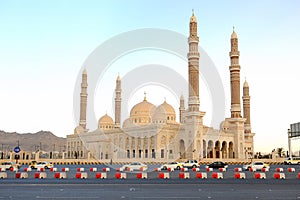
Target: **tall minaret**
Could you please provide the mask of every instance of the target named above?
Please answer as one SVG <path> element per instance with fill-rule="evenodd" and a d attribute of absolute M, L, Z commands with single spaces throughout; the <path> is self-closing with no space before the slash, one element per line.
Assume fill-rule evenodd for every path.
<path fill-rule="evenodd" d="M 87 95 L 88 97 L 87 90 L 87 85 L 88 87 L 87 80 L 87 72 L 85 68 L 82 74 L 81 92 L 80 95 L 80 120 L 79 125 L 85 129 L 86 129 L 86 121 L 87 103 Z"/>
<path fill-rule="evenodd" d="M 251 126 L 250 109 L 250 99 L 249 90 L 249 86 L 246 80 L 245 81 L 243 87 L 243 98 L 242 96 L 243 102 L 243 118 L 245 118 L 246 119 L 245 124 L 245 133 L 251 133 Z"/>
<path fill-rule="evenodd" d="M 181 95 L 180 100 L 179 115 L 179 122 L 182 123 L 183 123 L 183 113 L 185 109 L 184 104 L 184 97 L 185 96 Z"/>
<path fill-rule="evenodd" d="M 115 99 L 115 125 L 116 127 L 120 127 L 121 115 L 121 79 L 119 75 L 118 76 L 116 80 Z"/>
<path fill-rule="evenodd" d="M 190 31 L 188 39 L 189 47 L 189 51 L 187 55 L 188 59 L 188 64 L 189 84 L 189 89 L 188 110 L 190 111 L 199 111 L 200 102 L 199 97 L 199 60 L 200 54 L 199 56 L 198 46 L 199 38 L 197 35 L 197 20 L 195 16 L 194 15 L 194 10 L 190 19 Z"/>
<path fill-rule="evenodd" d="M 241 118 L 241 114 L 240 95 L 240 72 L 239 57 L 240 53 L 238 50 L 238 40 L 237 35 L 233 29 L 233 32 L 231 36 L 231 50 L 229 54 L 230 56 L 231 64 L 229 68 L 230 70 L 231 91 L 231 118 Z"/>

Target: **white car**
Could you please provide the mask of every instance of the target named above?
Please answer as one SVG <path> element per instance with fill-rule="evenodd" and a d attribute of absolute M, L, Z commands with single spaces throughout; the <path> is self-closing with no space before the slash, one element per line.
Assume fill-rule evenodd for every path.
<path fill-rule="evenodd" d="M 135 162 L 128 164 L 124 165 L 121 167 L 122 171 L 131 171 L 140 170 L 142 171 L 147 170 L 147 165 L 144 164 L 140 162 Z"/>
<path fill-rule="evenodd" d="M 199 168 L 200 166 L 200 165 L 197 160 L 187 160 L 187 161 L 183 163 L 183 167 L 188 168 Z"/>
<path fill-rule="evenodd" d="M 160 167 L 162 170 L 168 170 L 166 169 L 171 168 L 179 170 L 182 168 L 183 168 L 183 163 L 175 162 L 172 162 L 165 164 Z"/>
<path fill-rule="evenodd" d="M 249 165 L 244 165 L 243 168 L 245 170 L 250 170 L 252 168 L 253 170 L 260 171 L 264 168 L 269 169 L 270 167 L 269 165 L 264 163 L 265 162 L 254 162 Z"/>

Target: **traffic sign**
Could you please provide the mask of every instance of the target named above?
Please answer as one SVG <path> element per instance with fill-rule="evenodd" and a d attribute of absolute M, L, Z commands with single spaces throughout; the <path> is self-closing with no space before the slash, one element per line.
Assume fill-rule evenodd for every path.
<path fill-rule="evenodd" d="M 20 151 L 20 147 L 18 146 L 17 145 L 14 149 L 15 154 L 16 153 L 19 153 Z"/>

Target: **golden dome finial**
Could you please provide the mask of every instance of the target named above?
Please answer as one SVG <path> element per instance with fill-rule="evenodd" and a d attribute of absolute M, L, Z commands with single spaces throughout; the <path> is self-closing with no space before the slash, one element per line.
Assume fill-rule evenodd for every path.
<path fill-rule="evenodd" d="M 144 101 L 148 101 L 146 99 L 146 92 L 144 90 Z"/>
<path fill-rule="evenodd" d="M 194 14 L 194 9 L 192 9 L 192 15 L 190 19 L 190 22 L 195 22 L 196 24 L 197 20 L 197 19 L 195 15 Z"/>
<path fill-rule="evenodd" d="M 231 35 L 231 37 L 232 39 L 237 38 L 237 35 L 235 31 L 235 26 L 233 26 L 233 31 Z"/>

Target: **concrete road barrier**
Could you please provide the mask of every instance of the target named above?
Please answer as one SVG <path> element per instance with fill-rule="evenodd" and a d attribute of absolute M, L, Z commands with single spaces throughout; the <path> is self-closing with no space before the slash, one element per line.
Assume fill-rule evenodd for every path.
<path fill-rule="evenodd" d="M 37 172 L 34 174 L 34 178 L 41 179 L 47 178 L 47 176 L 46 172 Z"/>
<path fill-rule="evenodd" d="M 285 174 L 283 173 L 274 173 L 274 178 L 277 179 L 285 179 Z"/>
<path fill-rule="evenodd" d="M 254 176 L 254 178 L 259 179 L 266 179 L 266 174 L 264 173 L 255 173 Z"/>
<path fill-rule="evenodd" d="M 96 174 L 96 179 L 106 179 L 107 177 L 107 173 L 105 172 L 99 172 L 97 173 Z"/>
<path fill-rule="evenodd" d="M 223 173 L 218 172 L 214 172 L 213 174 L 212 172 L 212 178 L 217 179 L 223 179 Z"/>
<path fill-rule="evenodd" d="M 141 172 L 143 173 L 137 173 L 136 177 L 139 179 L 147 179 L 148 177 L 146 172 Z"/>
<path fill-rule="evenodd" d="M 54 174 L 54 178 L 59 179 L 66 179 L 67 177 L 66 172 L 58 172 Z"/>
<path fill-rule="evenodd" d="M 170 174 L 167 172 L 161 172 L 163 173 L 159 173 L 158 178 L 163 179 L 169 179 L 170 178 Z"/>
<path fill-rule="evenodd" d="M 190 178 L 190 174 L 187 172 L 180 172 L 179 174 L 179 178 L 182 179 L 189 179 Z"/>
<path fill-rule="evenodd" d="M 126 179 L 126 173 L 116 173 L 115 176 L 116 179 Z"/>
<path fill-rule="evenodd" d="M 0 179 L 6 179 L 7 177 L 7 172 L 0 172 Z"/>
<path fill-rule="evenodd" d="M 235 179 L 245 179 L 246 177 L 245 173 L 239 172 L 237 173 L 235 173 L 234 176 Z"/>
<path fill-rule="evenodd" d="M 76 174 L 76 178 L 79 179 L 87 179 L 88 177 L 88 176 L 87 172 L 77 172 Z"/>
<path fill-rule="evenodd" d="M 199 172 L 196 174 L 196 178 L 201 179 L 207 179 L 207 173 L 203 172 Z"/>
<path fill-rule="evenodd" d="M 28 177 L 28 173 L 26 172 L 16 172 L 15 177 L 15 178 L 20 179 L 27 179 Z"/>

